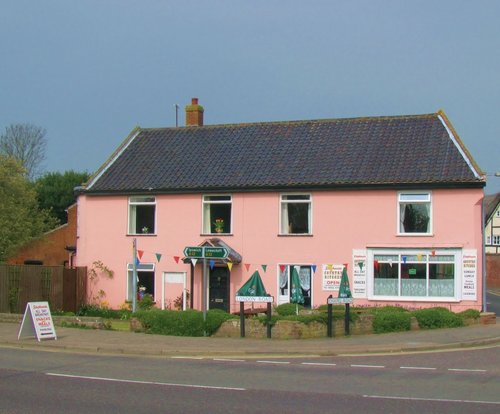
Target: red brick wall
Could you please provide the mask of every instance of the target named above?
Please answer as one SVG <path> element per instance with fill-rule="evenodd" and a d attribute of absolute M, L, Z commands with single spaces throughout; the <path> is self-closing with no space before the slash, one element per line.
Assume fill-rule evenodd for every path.
<path fill-rule="evenodd" d="M 487 284 L 487 288 L 495 288 L 500 289 L 500 254 L 486 254 L 486 266 Z"/>
<path fill-rule="evenodd" d="M 7 264 L 23 264 L 27 260 L 35 260 L 43 262 L 43 265 L 51 266 L 54 265 L 63 265 L 70 261 L 70 252 L 65 250 L 65 246 L 76 246 L 76 238 L 77 206 L 74 204 L 68 208 L 68 223 L 61 226 L 45 234 L 41 238 L 32 241 L 18 250 L 15 255 L 7 259 Z"/>

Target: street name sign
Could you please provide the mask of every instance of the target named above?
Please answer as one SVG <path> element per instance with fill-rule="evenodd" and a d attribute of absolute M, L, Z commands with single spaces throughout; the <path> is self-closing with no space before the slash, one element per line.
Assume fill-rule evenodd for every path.
<path fill-rule="evenodd" d="M 328 298 L 327 300 L 327 304 L 333 304 L 331 305 L 342 304 L 352 304 L 353 302 L 353 298 Z"/>

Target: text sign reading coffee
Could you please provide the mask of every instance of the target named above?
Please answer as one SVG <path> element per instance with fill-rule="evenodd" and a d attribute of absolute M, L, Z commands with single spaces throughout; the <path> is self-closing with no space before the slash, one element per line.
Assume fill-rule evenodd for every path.
<path fill-rule="evenodd" d="M 200 247 L 186 247 L 184 250 L 184 255 L 188 258 L 228 258 L 228 250 L 223 247 Z"/>

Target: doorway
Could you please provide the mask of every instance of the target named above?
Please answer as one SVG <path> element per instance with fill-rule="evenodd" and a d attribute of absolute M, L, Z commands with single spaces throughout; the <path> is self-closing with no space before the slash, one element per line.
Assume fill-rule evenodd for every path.
<path fill-rule="evenodd" d="M 210 270 L 209 277 L 209 309 L 220 309 L 229 312 L 229 269 L 225 267 L 215 267 Z"/>

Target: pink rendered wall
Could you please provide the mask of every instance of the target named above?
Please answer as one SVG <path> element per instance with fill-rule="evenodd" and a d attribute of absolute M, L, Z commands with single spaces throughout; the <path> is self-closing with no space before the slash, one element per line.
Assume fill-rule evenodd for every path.
<path fill-rule="evenodd" d="M 484 192 L 480 189 L 432 190 L 433 235 L 416 237 L 397 236 L 397 190 L 359 191 L 312 191 L 312 236 L 279 236 L 279 193 L 232 193 L 232 235 L 219 237 L 243 256 L 243 263 L 232 267 L 230 295 L 232 312 L 239 308 L 234 299 L 237 290 L 255 270 L 259 270 L 267 291 L 277 298 L 279 264 L 292 264 L 317 265 L 317 271 L 313 278 L 313 306 L 325 303 L 330 292 L 322 291 L 321 264 L 349 264 L 348 271 L 350 278 L 353 249 L 366 249 L 372 247 L 442 248 L 446 247 L 477 249 L 478 261 L 477 302 L 450 303 L 449 307 L 455 310 L 481 306 L 482 245 L 481 228 L 481 202 Z M 144 251 L 143 262 L 156 263 L 155 275 L 156 299 L 160 301 L 162 272 L 187 272 L 189 290 L 190 266 L 180 261 L 176 263 L 175 256 L 183 257 L 183 247 L 196 245 L 213 236 L 201 234 L 202 222 L 202 203 L 200 194 L 184 195 L 156 195 L 156 235 L 127 236 L 128 210 L 128 196 L 79 196 L 78 248 L 77 257 L 78 265 L 91 266 L 94 261 L 100 260 L 115 272 L 113 280 L 101 279 L 95 289 L 102 289 L 106 294 L 106 299 L 112 307 L 119 307 L 126 299 L 126 265 L 132 261 L 132 239 L 137 238 L 138 249 Z M 196 309 L 201 307 L 200 281 L 201 277 L 201 265 L 196 265 L 194 303 Z M 410 307 L 431 306 L 435 303 L 405 301 L 404 305 Z M 179 286 L 171 286 L 168 290 L 171 294 L 167 301 L 179 295 Z M 375 305 L 374 301 L 356 300 L 356 304 Z M 157 263 L 155 253 L 161 253 L 162 259 Z M 243 264 L 251 264 L 248 272 Z M 268 266 L 265 273 L 262 268 L 263 263 Z"/>

